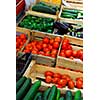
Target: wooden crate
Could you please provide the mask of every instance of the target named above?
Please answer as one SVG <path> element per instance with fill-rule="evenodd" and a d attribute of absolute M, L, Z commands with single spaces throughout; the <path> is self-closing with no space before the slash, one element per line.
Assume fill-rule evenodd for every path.
<path fill-rule="evenodd" d="M 54 66 L 56 61 L 56 58 L 54 58 L 46 56 L 34 54 L 32 54 L 34 60 L 36 60 L 36 63 L 41 64 L 47 65 L 50 66 Z M 31 38 L 30 39 L 27 43 L 26 45 L 33 40 L 39 40 L 37 41 L 44 39 L 42 38 L 47 37 L 51 39 L 52 38 L 54 38 L 58 36 L 59 35 L 52 34 L 54 35 L 50 34 L 43 34 L 40 32 L 32 32 L 31 34 Z M 24 50 L 25 46 L 24 46 L 23 50 L 21 52 Z M 61 36 L 61 38 L 62 38 L 62 37 Z"/>
<path fill-rule="evenodd" d="M 60 11 L 59 16 L 58 14 L 58 19 L 64 21 L 69 22 L 67 23 L 71 23 L 74 24 L 72 23 L 76 24 L 83 25 L 83 20 L 81 19 L 75 19 L 63 18 L 61 16 L 62 10 L 66 8 L 67 9 L 75 9 L 80 10 L 80 9 L 72 7 L 67 7 L 62 5 Z"/>
<path fill-rule="evenodd" d="M 40 80 L 36 78 L 46 79 L 45 78 L 44 74 L 46 70 L 47 71 L 51 71 L 55 73 L 65 74 L 69 74 L 67 75 L 72 76 L 70 77 L 74 80 L 79 77 L 83 77 L 83 74 L 81 73 L 71 71 L 58 68 L 54 68 L 47 66 L 46 66 L 35 64 L 37 62 L 33 61 L 32 61 L 26 71 L 23 76 L 27 76 L 25 77 L 30 78 L 32 79 L 32 83 L 33 83 L 38 80 Z M 46 90 L 47 88 L 53 86 L 51 85 L 55 85 L 51 83 L 52 84 L 45 83 L 44 81 L 40 82 L 42 83 L 40 89 L 42 90 Z M 66 90 L 68 90 L 70 89 L 66 86 L 65 88 L 60 88 L 61 92 L 61 94 L 65 94 Z M 70 90 L 74 93 L 72 94 L 74 94 L 76 90 L 77 91 L 79 89 L 75 88 Z M 83 93 L 83 89 L 80 89 L 82 93 Z"/>
<path fill-rule="evenodd" d="M 79 70 L 83 72 L 83 62 L 82 61 L 78 61 L 67 58 L 59 56 L 59 54 L 61 49 L 62 43 L 59 48 L 59 52 L 58 53 L 56 62 L 56 66 L 62 66 L 66 68 L 69 68 L 73 70 Z M 82 47 L 74 46 L 72 45 L 73 50 L 77 50 L 84 49 Z M 64 38 L 67 38 L 65 35 Z"/>
<path fill-rule="evenodd" d="M 41 32 L 37 30 L 32 30 L 25 28 L 19 27 L 18 24 L 26 17 L 24 16 L 31 15 L 41 17 L 50 18 L 54 19 L 56 22 L 57 18 L 57 17 L 52 15 L 48 16 L 47 14 L 42 14 L 38 12 L 28 11 L 27 11 L 20 21 L 17 23 L 16 28 L 18 30 L 27 31 L 31 32 L 35 31 L 36 32 Z M 44 33 L 44 34 L 48 32 L 42 32 L 40 33 Z M 53 34 L 55 32 L 51 33 L 47 33 L 49 34 Z"/>
<path fill-rule="evenodd" d="M 83 4 L 83 0 L 64 0 L 67 2 L 79 4 Z"/>

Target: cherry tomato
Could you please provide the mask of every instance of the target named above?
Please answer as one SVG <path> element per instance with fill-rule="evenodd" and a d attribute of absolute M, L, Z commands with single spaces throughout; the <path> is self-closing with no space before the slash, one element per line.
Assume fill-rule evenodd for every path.
<path fill-rule="evenodd" d="M 59 42 L 60 44 L 61 40 L 61 37 L 55 37 L 55 42 Z"/>
<path fill-rule="evenodd" d="M 54 77 L 53 79 L 52 77 L 52 82 L 56 84 L 57 84 L 60 79 L 56 77 Z"/>
<path fill-rule="evenodd" d="M 44 43 L 48 44 L 49 42 L 49 38 L 47 37 L 46 36 L 43 40 Z"/>
<path fill-rule="evenodd" d="M 72 46 L 70 45 L 68 45 L 67 50 L 72 50 Z"/>
<path fill-rule="evenodd" d="M 61 79 L 58 81 L 58 85 L 63 86 L 63 87 L 66 86 L 67 82 L 66 79 Z"/>
<path fill-rule="evenodd" d="M 61 74 L 57 73 L 54 73 L 53 77 L 57 78 L 61 78 Z"/>
<path fill-rule="evenodd" d="M 50 83 L 52 82 L 52 77 L 50 76 L 46 76 L 45 82 Z"/>
<path fill-rule="evenodd" d="M 67 50 L 68 45 L 67 44 L 63 44 L 62 47 L 63 50 Z"/>
<path fill-rule="evenodd" d="M 50 71 L 46 71 L 45 74 L 45 76 L 51 76 L 51 78 L 54 74 L 54 73 Z"/>
<path fill-rule="evenodd" d="M 83 81 L 79 80 L 77 80 L 76 82 L 76 86 L 79 90 L 80 89 L 83 87 Z"/>
<path fill-rule="evenodd" d="M 68 57 L 72 56 L 72 50 L 66 50 L 65 53 L 66 57 Z"/>
<path fill-rule="evenodd" d="M 53 46 L 54 49 L 58 49 L 59 47 L 59 42 L 55 42 L 54 41 Z"/>
<path fill-rule="evenodd" d="M 68 83 L 68 88 L 73 89 L 74 89 L 75 84 L 74 83 L 72 80 L 69 80 Z"/>
<path fill-rule="evenodd" d="M 54 43 L 54 39 L 50 39 L 50 44 L 52 45 Z"/>

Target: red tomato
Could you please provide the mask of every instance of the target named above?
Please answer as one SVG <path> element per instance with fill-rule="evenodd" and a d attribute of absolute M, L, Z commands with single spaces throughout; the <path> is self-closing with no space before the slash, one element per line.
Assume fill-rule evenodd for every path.
<path fill-rule="evenodd" d="M 53 54 L 49 55 L 53 58 L 56 58 L 56 55 Z"/>
<path fill-rule="evenodd" d="M 83 50 L 81 49 L 77 51 L 77 57 L 79 57 L 83 56 Z"/>
<path fill-rule="evenodd" d="M 72 56 L 68 57 L 73 60 L 75 58 Z"/>
<path fill-rule="evenodd" d="M 48 45 L 44 43 L 42 46 L 44 48 L 46 48 Z"/>
<path fill-rule="evenodd" d="M 49 42 L 49 38 L 47 37 L 46 36 L 43 40 L 44 43 L 48 44 Z"/>
<path fill-rule="evenodd" d="M 63 87 L 66 86 L 67 82 L 66 79 L 61 79 L 58 81 L 58 85 L 63 86 Z"/>
<path fill-rule="evenodd" d="M 18 49 L 19 45 L 19 44 L 20 43 L 16 42 L 16 46 Z"/>
<path fill-rule="evenodd" d="M 43 41 L 39 41 L 38 44 L 41 45 L 43 44 Z"/>
<path fill-rule="evenodd" d="M 38 44 L 36 46 L 38 50 L 41 50 L 42 48 L 42 46 Z"/>
<path fill-rule="evenodd" d="M 16 41 L 19 43 L 22 41 L 20 38 Z"/>
<path fill-rule="evenodd" d="M 63 50 L 67 50 L 68 45 L 67 44 L 63 44 L 62 47 Z"/>
<path fill-rule="evenodd" d="M 24 34 L 20 34 L 20 38 L 22 39 L 26 39 L 26 35 Z"/>
<path fill-rule="evenodd" d="M 61 37 L 55 37 L 55 42 L 59 42 L 60 44 L 61 40 Z"/>
<path fill-rule="evenodd" d="M 54 77 L 53 79 L 52 77 L 52 82 L 56 84 L 57 84 L 60 79 L 56 77 Z"/>
<path fill-rule="evenodd" d="M 61 78 L 63 79 L 66 79 L 67 82 L 71 80 L 70 76 L 65 74 L 64 75 L 63 74 Z"/>
<path fill-rule="evenodd" d="M 52 55 L 57 55 L 58 50 L 54 49 L 52 49 L 51 54 Z"/>
<path fill-rule="evenodd" d="M 68 57 L 72 56 L 72 50 L 66 50 L 65 53 L 66 57 Z"/>
<path fill-rule="evenodd" d="M 50 39 L 50 44 L 52 45 L 54 43 L 54 39 Z"/>
<path fill-rule="evenodd" d="M 73 52 L 72 56 L 76 58 L 77 58 L 77 51 L 73 50 Z"/>
<path fill-rule="evenodd" d="M 29 53 L 30 53 L 30 50 L 25 50 L 22 52 Z"/>
<path fill-rule="evenodd" d="M 74 83 L 72 80 L 69 80 L 68 83 L 68 88 L 73 89 L 74 89 L 75 84 Z"/>
<path fill-rule="evenodd" d="M 53 48 L 53 46 L 49 44 L 48 47 L 51 51 Z"/>
<path fill-rule="evenodd" d="M 45 54 L 43 51 L 39 51 L 38 54 L 43 55 Z"/>
<path fill-rule="evenodd" d="M 70 45 L 68 45 L 67 50 L 72 50 L 72 46 Z"/>
<path fill-rule="evenodd" d="M 65 42 L 67 44 L 69 44 L 69 40 L 66 38 L 63 40 L 63 44 Z"/>
<path fill-rule="evenodd" d="M 76 78 L 76 81 L 80 80 L 83 81 L 83 77 L 78 77 L 80 78 Z"/>
<path fill-rule="evenodd" d="M 32 54 L 37 54 L 37 51 L 36 50 L 32 50 Z"/>
<path fill-rule="evenodd" d="M 59 55 L 63 57 L 66 57 L 65 53 L 62 51 L 62 53 L 61 51 Z"/>
<path fill-rule="evenodd" d="M 46 52 L 50 52 L 50 49 L 48 48 L 43 48 L 43 51 Z"/>
<path fill-rule="evenodd" d="M 63 88 L 63 86 L 61 85 L 57 85 L 57 88 Z"/>
<path fill-rule="evenodd" d="M 48 51 L 43 55 L 47 56 L 50 56 L 50 51 Z"/>
<path fill-rule="evenodd" d="M 47 83 L 51 83 L 52 81 L 52 77 L 50 76 L 46 76 L 45 82 L 46 80 Z"/>
<path fill-rule="evenodd" d="M 79 80 L 77 80 L 76 82 L 76 86 L 79 90 L 80 89 L 83 87 L 83 81 Z"/>
<path fill-rule="evenodd" d="M 61 74 L 57 73 L 54 73 L 53 77 L 57 78 L 61 78 Z"/>
<path fill-rule="evenodd" d="M 54 74 L 54 73 L 50 71 L 46 71 L 44 74 L 46 75 L 44 76 L 51 76 L 51 78 Z"/>
<path fill-rule="evenodd" d="M 37 44 L 37 41 L 33 41 L 31 42 L 32 46 Z"/>
<path fill-rule="evenodd" d="M 53 46 L 54 49 L 58 49 L 59 47 L 59 42 L 55 42 L 54 41 Z"/>

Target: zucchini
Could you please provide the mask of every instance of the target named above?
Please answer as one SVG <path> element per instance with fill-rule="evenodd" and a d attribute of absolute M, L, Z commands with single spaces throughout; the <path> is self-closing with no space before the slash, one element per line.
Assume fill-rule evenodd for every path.
<path fill-rule="evenodd" d="M 55 10 L 50 8 L 50 7 L 38 5 L 36 5 L 32 7 L 32 10 L 35 11 L 41 12 L 45 13 L 56 14 L 56 11 Z"/>
<path fill-rule="evenodd" d="M 76 14 L 78 14 L 79 10 L 73 9 L 64 9 L 61 11 L 66 12 L 68 12 Z"/>
<path fill-rule="evenodd" d="M 62 12 L 61 16 L 62 15 L 69 15 L 73 16 L 77 18 L 78 14 L 74 14 L 69 12 Z"/>
<path fill-rule="evenodd" d="M 57 93 L 56 100 L 59 100 L 61 92 L 58 88 L 57 90 Z"/>
<path fill-rule="evenodd" d="M 43 94 L 43 100 L 47 100 L 48 96 L 50 92 L 51 88 L 48 88 Z"/>
<path fill-rule="evenodd" d="M 32 100 L 35 96 L 41 84 L 41 81 L 36 81 L 31 87 L 27 94 L 26 95 L 23 100 Z"/>
<path fill-rule="evenodd" d="M 26 80 L 22 86 L 19 90 L 16 95 L 16 100 L 23 100 L 21 99 L 25 96 L 29 89 L 31 84 L 31 79 L 30 78 L 26 79 Z"/>
<path fill-rule="evenodd" d="M 70 90 L 69 90 L 67 90 L 65 96 L 65 100 L 72 100 L 72 96 L 73 98 L 72 93 Z"/>
<path fill-rule="evenodd" d="M 75 18 L 75 17 L 70 15 L 61 15 L 61 17 L 68 18 L 76 19 Z"/>
<path fill-rule="evenodd" d="M 42 97 L 42 93 L 40 92 L 38 92 L 35 97 L 34 100 L 38 100 L 41 95 Z"/>
<path fill-rule="evenodd" d="M 59 100 L 64 100 L 64 97 L 60 97 Z"/>
<path fill-rule="evenodd" d="M 78 90 L 75 92 L 74 99 L 75 100 L 81 100 L 81 92 L 82 91 Z"/>
<path fill-rule="evenodd" d="M 17 81 L 16 86 L 16 93 L 17 93 L 19 89 L 24 83 L 26 79 L 26 77 L 22 77 Z"/>
<path fill-rule="evenodd" d="M 57 88 L 54 84 L 51 88 L 50 95 L 49 93 L 48 100 L 56 100 L 57 92 Z"/>

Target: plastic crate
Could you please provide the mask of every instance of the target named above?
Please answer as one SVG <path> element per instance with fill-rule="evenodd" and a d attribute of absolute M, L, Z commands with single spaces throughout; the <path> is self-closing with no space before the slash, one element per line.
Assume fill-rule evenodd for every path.
<path fill-rule="evenodd" d="M 16 81 L 20 78 L 21 78 L 24 73 L 29 65 L 32 59 L 32 55 L 29 53 L 25 53 L 27 54 L 19 54 L 16 58 Z"/>

